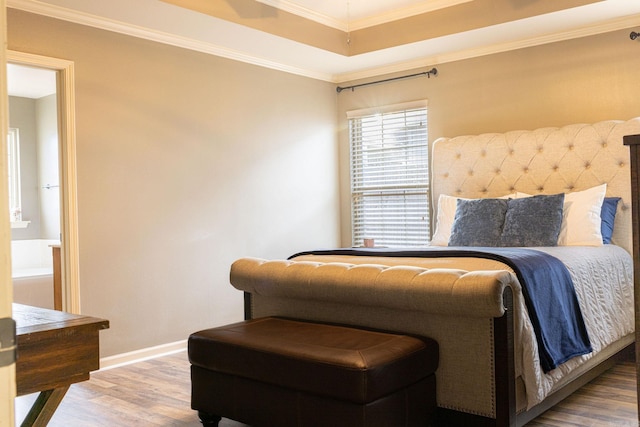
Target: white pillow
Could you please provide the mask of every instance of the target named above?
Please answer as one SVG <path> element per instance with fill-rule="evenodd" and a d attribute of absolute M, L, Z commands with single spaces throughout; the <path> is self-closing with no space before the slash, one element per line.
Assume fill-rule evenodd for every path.
<path fill-rule="evenodd" d="M 564 204 L 563 219 L 558 241 L 558 246 L 603 246 L 601 230 L 601 218 L 600 214 L 606 191 L 606 184 L 604 184 L 585 190 L 565 194 Z"/>
<path fill-rule="evenodd" d="M 431 240 L 430 245 L 435 246 L 448 246 L 449 240 L 457 206 L 457 202 L 458 198 L 456 197 L 440 194 L 438 202 L 438 210 L 436 220 L 436 228 Z"/>
<path fill-rule="evenodd" d="M 471 199 L 462 198 L 440 194 L 438 202 L 438 210 L 436 218 L 436 227 L 430 243 L 431 246 L 447 246 L 450 238 L 452 226 L 454 222 L 458 199 L 467 200 Z M 512 193 L 499 198 L 515 198 L 516 193 Z"/>

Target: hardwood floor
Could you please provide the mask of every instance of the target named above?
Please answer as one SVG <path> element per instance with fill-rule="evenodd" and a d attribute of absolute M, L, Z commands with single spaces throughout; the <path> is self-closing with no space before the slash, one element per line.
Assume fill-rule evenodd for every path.
<path fill-rule="evenodd" d="M 69 391 L 49 424 L 50 427 L 155 427 L 195 427 L 200 426 L 196 413 L 190 409 L 190 387 L 189 366 L 185 351 L 175 354 L 126 366 L 93 373 L 90 381 L 72 385 Z M 623 362 L 608 371 L 541 416 L 529 423 L 526 427 L 565 427 L 569 426 L 592 427 L 623 427 L 638 426 L 636 403 L 635 368 L 633 362 Z M 34 395 L 16 399 L 16 412 L 17 426 L 21 422 Z M 219 427 L 240 427 L 245 425 L 224 418 Z"/>
<path fill-rule="evenodd" d="M 551 409 L 529 423 L 526 427 L 566 427 L 570 426 L 591 427 L 625 427 L 638 426 L 638 421 L 636 397 L 636 375 L 634 362 L 629 361 L 620 363 L 583 387 Z"/>

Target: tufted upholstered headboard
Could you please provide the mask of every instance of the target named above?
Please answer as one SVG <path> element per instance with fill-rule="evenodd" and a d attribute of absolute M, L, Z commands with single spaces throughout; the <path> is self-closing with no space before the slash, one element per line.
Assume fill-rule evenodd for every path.
<path fill-rule="evenodd" d="M 623 135 L 640 134 L 640 117 L 626 121 L 605 121 L 590 125 L 586 124 L 569 125 L 559 128 L 545 128 L 529 131 L 513 131 L 501 134 L 494 133 L 450 138 L 440 138 L 434 142 L 432 158 L 432 205 L 436 213 L 439 194 L 471 198 L 502 196 L 517 191 L 533 194 L 552 194 L 583 190 L 607 182 L 607 196 L 617 196 L 623 198 L 618 207 L 612 242 L 632 253 L 631 192 L 630 183 L 629 148 L 623 145 Z"/>

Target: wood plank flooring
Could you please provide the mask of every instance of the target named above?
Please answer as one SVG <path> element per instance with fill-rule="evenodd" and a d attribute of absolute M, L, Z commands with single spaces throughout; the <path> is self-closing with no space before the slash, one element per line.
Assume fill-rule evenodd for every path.
<path fill-rule="evenodd" d="M 550 410 L 544 413 L 529 423 L 526 427 L 614 427 L 625 427 L 638 426 L 638 421 L 636 397 L 636 375 L 634 361 L 622 362 L 584 386 Z"/>
<path fill-rule="evenodd" d="M 190 409 L 190 387 L 189 366 L 185 351 L 168 356 L 93 373 L 89 381 L 73 385 L 50 422 L 48 427 L 195 427 L 200 426 L 196 413 Z M 638 426 L 636 403 L 635 368 L 633 362 L 622 362 L 528 424 L 527 427 L 623 427 Z M 18 426 L 35 394 L 16 399 L 16 421 Z M 219 427 L 240 427 L 245 425 L 224 418 Z"/>

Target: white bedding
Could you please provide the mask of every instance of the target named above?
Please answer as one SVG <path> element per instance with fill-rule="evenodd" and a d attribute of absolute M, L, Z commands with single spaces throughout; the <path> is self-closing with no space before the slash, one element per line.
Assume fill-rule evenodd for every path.
<path fill-rule="evenodd" d="M 572 359 L 546 374 L 542 372 L 538 357 L 537 345 L 528 315 L 523 326 L 522 345 L 522 374 L 527 393 L 527 409 L 543 400 L 562 379 L 568 373 L 578 368 L 580 364 L 592 357 L 608 345 L 634 331 L 633 265 L 632 258 L 626 250 L 614 245 L 605 245 L 598 247 L 555 247 L 535 248 L 556 257 L 565 263 L 571 274 L 585 323 L 593 349 L 593 353 Z M 521 299 L 521 307 L 525 310 Z"/>
<path fill-rule="evenodd" d="M 581 364 L 592 357 L 608 345 L 632 333 L 634 328 L 633 283 L 633 269 L 632 258 L 626 250 L 614 245 L 604 245 L 599 247 L 562 246 L 554 247 L 534 248 L 556 257 L 565 263 L 570 271 L 584 319 L 594 352 L 584 356 L 574 358 L 546 374 L 541 369 L 535 335 L 522 297 L 521 289 L 514 289 L 515 324 L 514 328 L 516 361 L 516 376 L 521 376 L 526 390 L 526 404 L 527 410 L 539 403 L 564 381 L 567 373 L 580 369 Z M 513 272 L 510 267 L 498 261 L 476 258 L 399 258 L 374 256 L 315 255 L 296 257 L 295 261 L 340 262 L 354 264 L 409 265 L 427 268 L 451 268 L 469 271 L 478 270 L 505 270 Z"/>

